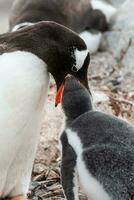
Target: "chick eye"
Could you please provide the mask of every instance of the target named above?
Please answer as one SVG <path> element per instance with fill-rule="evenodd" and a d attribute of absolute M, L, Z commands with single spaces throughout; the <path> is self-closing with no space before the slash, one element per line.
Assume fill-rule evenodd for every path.
<path fill-rule="evenodd" d="M 78 72 L 78 70 L 74 65 L 72 68 L 73 73 L 74 72 Z"/>

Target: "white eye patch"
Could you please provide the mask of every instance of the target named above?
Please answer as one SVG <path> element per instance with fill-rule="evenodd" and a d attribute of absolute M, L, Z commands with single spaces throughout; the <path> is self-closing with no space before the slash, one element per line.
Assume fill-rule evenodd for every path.
<path fill-rule="evenodd" d="M 14 26 L 11 32 L 14 32 L 21 28 L 33 25 L 35 23 L 27 22 L 23 22 L 25 23 L 16 24 L 18 25 Z"/>
<path fill-rule="evenodd" d="M 76 49 L 74 52 L 75 58 L 76 60 L 75 71 L 79 71 L 82 67 L 89 52 L 88 50 L 84 50 L 80 51 Z"/>

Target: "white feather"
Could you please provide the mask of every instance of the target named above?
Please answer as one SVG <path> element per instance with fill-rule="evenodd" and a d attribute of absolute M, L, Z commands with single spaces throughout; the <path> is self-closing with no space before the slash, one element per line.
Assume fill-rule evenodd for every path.
<path fill-rule="evenodd" d="M 87 48 L 91 54 L 97 52 L 97 51 L 99 48 L 102 36 L 103 35 L 99 32 L 95 34 L 92 33 L 88 31 L 85 31 L 79 34 L 79 36 L 83 39 L 87 46 Z"/>
<path fill-rule="evenodd" d="M 77 168 L 75 168 L 73 176 L 74 176 L 73 181 L 73 188 L 74 196 L 74 200 L 79 200 L 79 190 L 78 179 L 77 172 Z"/>
<path fill-rule="evenodd" d="M 87 56 L 89 52 L 88 50 L 84 50 L 80 51 L 76 49 L 74 53 L 75 54 L 76 62 L 76 66 L 77 70 L 80 70 L 82 67 Z"/>
<path fill-rule="evenodd" d="M 75 151 L 77 155 L 81 155 L 81 154 L 83 151 L 83 147 L 79 137 L 78 137 L 77 133 L 71 130 L 72 129 L 67 129 L 66 131 L 68 139 L 69 144 L 72 146 Z"/>
<path fill-rule="evenodd" d="M 111 200 L 111 199 L 104 189 L 102 185 L 98 182 L 98 180 L 93 177 L 87 169 L 85 164 L 82 158 L 82 156 L 79 156 L 77 160 L 77 165 L 79 177 L 81 185 L 83 188 L 85 192 L 88 197 L 94 200 Z"/>
<path fill-rule="evenodd" d="M 24 194 L 27 192 L 30 180 L 31 172 L 34 158 L 38 141 L 39 131 L 41 120 L 42 112 L 44 104 L 45 99 L 46 99 L 49 80 L 49 76 L 46 70 L 46 64 L 40 59 L 36 56 L 31 53 L 25 52 L 18 51 L 10 53 L 6 53 L 0 56 L 0 114 L 0 179 L 0 197 L 4 197 L 8 195 L 13 196 L 20 194 Z"/>
<path fill-rule="evenodd" d="M 105 191 L 103 187 L 96 178 L 92 176 L 90 172 L 86 167 L 85 163 L 82 157 L 82 154 L 85 149 L 84 149 L 79 136 L 78 136 L 77 132 L 72 131 L 71 129 L 67 129 L 66 131 L 68 139 L 69 144 L 70 144 L 76 153 L 77 155 L 77 165 L 76 167 L 80 182 L 81 185 L 84 191 L 88 197 L 94 200 L 110 200 L 110 198 L 106 191 Z"/>
<path fill-rule="evenodd" d="M 33 25 L 34 23 L 29 22 L 25 22 L 23 23 L 18 24 L 13 27 L 11 32 L 14 32 L 21 28 L 27 26 L 25 27 Z"/>

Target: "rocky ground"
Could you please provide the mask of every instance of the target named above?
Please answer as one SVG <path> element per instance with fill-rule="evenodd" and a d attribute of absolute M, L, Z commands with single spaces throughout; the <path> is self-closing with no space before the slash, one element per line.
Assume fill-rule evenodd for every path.
<path fill-rule="evenodd" d="M 55 89 L 55 85 L 53 80 L 50 86 L 47 104 L 44 111 L 44 116 L 42 120 L 42 127 L 40 133 L 40 140 L 36 157 L 33 169 L 32 180 L 30 188 L 28 195 L 28 198 L 32 200 L 63 200 L 64 198 L 62 189 L 61 185 L 60 172 L 60 154 L 58 146 L 59 136 L 60 132 L 64 119 L 64 115 L 60 106 L 56 108 L 54 106 Z M 93 93 L 94 104 L 97 110 L 98 110 L 121 117 L 133 123 L 134 123 L 134 78 L 133 74 L 129 69 L 129 73 L 124 73 L 124 67 L 119 59 L 115 59 L 112 53 L 106 51 L 97 53 L 91 56 L 91 62 L 89 68 L 88 77 L 89 81 L 89 85 Z M 6 9 L 2 8 L 2 0 L 0 2 L 0 9 L 3 10 L 0 15 L 0 20 L 1 26 L 0 32 L 5 31 L 7 26 L 7 14 Z M 80 192 L 81 199 L 86 200 L 86 198 Z M 8 2 L 8 6 L 10 9 L 10 2 L 6 1 Z"/>

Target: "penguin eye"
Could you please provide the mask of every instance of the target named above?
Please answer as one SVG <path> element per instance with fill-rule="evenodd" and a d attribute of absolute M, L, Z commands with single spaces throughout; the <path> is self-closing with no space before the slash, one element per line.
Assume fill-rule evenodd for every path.
<path fill-rule="evenodd" d="M 73 73 L 74 72 L 78 72 L 78 70 L 74 65 L 72 68 Z"/>

